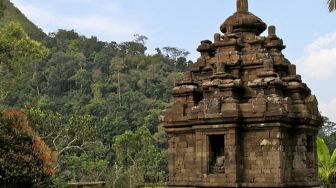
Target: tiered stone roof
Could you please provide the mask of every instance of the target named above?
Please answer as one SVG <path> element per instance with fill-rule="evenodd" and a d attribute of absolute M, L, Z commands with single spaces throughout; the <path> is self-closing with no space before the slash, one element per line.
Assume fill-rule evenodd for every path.
<path fill-rule="evenodd" d="M 281 52 L 285 47 L 282 40 L 277 36 L 275 26 L 268 27 L 268 36 L 260 36 L 260 34 L 266 30 L 266 24 L 259 18 L 248 11 L 248 4 L 247 0 L 243 0 L 237 2 L 237 11 L 224 22 L 221 27 L 222 34 L 216 33 L 214 36 L 214 41 L 206 40 L 202 41 L 197 50 L 201 53 L 201 57 L 197 61 L 192 67 L 190 71 L 186 72 L 184 80 L 177 84 L 174 91 L 175 104 L 165 117 L 165 121 L 168 127 L 183 126 L 189 126 L 189 124 L 245 121 L 262 121 L 279 119 L 281 121 L 304 121 L 316 126 L 320 126 L 322 119 L 317 107 L 317 101 L 306 84 L 302 82 L 301 76 L 296 74 L 296 66 L 288 61 Z"/>

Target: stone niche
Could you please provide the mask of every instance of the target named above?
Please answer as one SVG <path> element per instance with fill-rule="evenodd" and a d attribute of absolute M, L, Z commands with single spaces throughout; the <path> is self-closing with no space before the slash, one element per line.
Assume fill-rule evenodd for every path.
<path fill-rule="evenodd" d="M 177 83 L 173 90 L 174 103 L 172 107 L 164 112 L 162 118 L 166 131 L 170 136 L 168 156 L 169 179 L 167 183 L 167 187 L 315 187 L 320 185 L 317 176 L 317 169 L 316 136 L 323 122 L 317 107 L 317 101 L 311 91 L 296 72 L 296 66 L 290 63 L 281 52 L 285 47 L 282 40 L 278 37 L 274 26 L 268 27 L 268 36 L 260 36 L 267 28 L 266 24 L 259 18 L 248 11 L 248 0 L 237 0 L 237 11 L 220 26 L 222 34 L 216 33 L 213 42 L 209 40 L 202 41 L 197 50 L 201 53 L 201 57 L 192 65 L 191 70 L 186 72 L 183 80 Z"/>

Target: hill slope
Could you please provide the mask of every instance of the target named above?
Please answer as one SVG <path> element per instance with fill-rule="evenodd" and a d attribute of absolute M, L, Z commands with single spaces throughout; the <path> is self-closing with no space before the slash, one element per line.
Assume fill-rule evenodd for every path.
<path fill-rule="evenodd" d="M 7 23 L 11 21 L 15 21 L 20 23 L 32 39 L 40 41 L 44 39 L 47 35 L 39 28 L 34 24 L 17 8 L 8 0 L 0 0 L 0 27 L 2 27 Z"/>

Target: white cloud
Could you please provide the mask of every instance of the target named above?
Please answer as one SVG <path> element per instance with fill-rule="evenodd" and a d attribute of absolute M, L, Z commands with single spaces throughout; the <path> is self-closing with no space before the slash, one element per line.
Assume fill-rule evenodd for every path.
<path fill-rule="evenodd" d="M 296 64 L 300 65 L 304 75 L 317 79 L 325 79 L 335 77 L 336 67 L 336 33 L 330 33 L 326 35 L 318 38 L 306 47 L 304 55 L 296 61 Z"/>
<path fill-rule="evenodd" d="M 36 6 L 27 4 L 19 0 L 15 0 L 14 3 L 27 17 L 40 27 L 46 32 L 53 32 L 58 29 L 74 29 L 81 34 L 100 36 L 107 40 L 107 38 L 110 40 L 115 40 L 121 38 L 129 37 L 136 33 L 144 33 L 141 25 L 130 20 L 123 19 L 121 15 L 118 15 L 120 11 L 120 6 L 117 5 L 113 6 L 107 6 L 109 11 L 111 14 L 107 15 L 96 13 L 89 15 L 82 16 L 72 15 L 67 15 L 58 13 L 51 10 L 46 10 Z M 86 2 L 90 4 L 91 0 L 86 0 Z"/>
<path fill-rule="evenodd" d="M 323 115 L 329 117 L 331 121 L 336 122 L 336 98 L 334 98 L 334 99 L 330 101 L 331 102 L 325 104 L 321 104 L 319 107 L 322 112 Z"/>
<path fill-rule="evenodd" d="M 334 48 L 336 47 L 336 33 L 329 33 L 322 37 L 321 36 L 319 37 L 314 41 L 310 44 L 308 45 L 307 50 L 309 52 L 313 52 L 317 49 Z"/>

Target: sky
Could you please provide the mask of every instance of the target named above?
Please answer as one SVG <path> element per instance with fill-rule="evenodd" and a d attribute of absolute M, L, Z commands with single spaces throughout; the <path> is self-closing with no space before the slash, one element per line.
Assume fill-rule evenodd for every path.
<path fill-rule="evenodd" d="M 185 49 L 190 52 L 189 58 L 195 62 L 199 56 L 196 49 L 200 41 L 206 39 L 213 40 L 213 34 L 219 32 L 219 26 L 224 22 L 226 18 L 234 13 L 236 8 L 236 0 L 106 0 L 11 0 L 26 16 L 46 33 L 54 32 L 60 29 L 73 29 L 79 33 L 88 37 L 97 36 L 100 40 L 108 42 L 112 41 L 121 42 L 133 40 L 133 34 L 146 35 L 149 39 L 146 44 L 148 48 L 147 54 L 154 53 L 155 48 L 169 46 Z M 336 123 L 336 82 L 336 46 L 336 13 L 329 13 L 326 0 L 249 0 L 249 10 L 269 25 L 275 25 L 277 29 L 277 35 L 284 40 L 287 47 L 283 52 L 288 59 L 297 66 L 297 70 L 319 101 L 319 107 L 323 115 L 328 117 Z"/>

